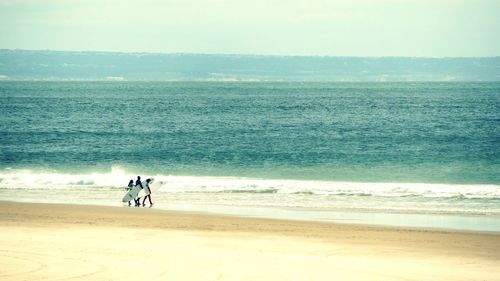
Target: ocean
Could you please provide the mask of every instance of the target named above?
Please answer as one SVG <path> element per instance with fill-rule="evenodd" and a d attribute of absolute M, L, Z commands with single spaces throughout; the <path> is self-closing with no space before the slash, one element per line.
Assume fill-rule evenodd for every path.
<path fill-rule="evenodd" d="M 156 208 L 266 217 L 340 222 L 500 231 L 500 83 L 424 83 L 307 83 L 165 82 L 25 82 L 1 81 L 0 90 L 0 200 L 80 204 L 120 205 L 128 181 L 139 175 L 144 179 L 153 178 L 153 199 Z"/>

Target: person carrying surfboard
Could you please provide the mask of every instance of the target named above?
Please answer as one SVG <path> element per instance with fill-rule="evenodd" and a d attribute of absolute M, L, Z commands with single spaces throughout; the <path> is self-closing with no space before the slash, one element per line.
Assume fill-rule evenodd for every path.
<path fill-rule="evenodd" d="M 140 203 L 138 196 L 140 191 L 142 190 L 142 184 L 140 181 L 140 176 L 138 179 L 135 186 L 133 180 L 130 180 L 130 181 L 127 188 L 128 191 L 122 199 L 123 204 L 124 203 L 128 202 L 130 207 L 130 203 L 133 199 L 136 207 L 139 207 Z"/>
<path fill-rule="evenodd" d="M 144 188 L 142 184 L 140 176 L 137 176 L 137 179 L 135 183 L 135 186 L 139 186 L 142 190 Z M 138 207 L 140 206 L 140 197 L 137 197 L 139 198 L 134 199 L 135 203 L 135 206 Z"/>
<path fill-rule="evenodd" d="M 149 184 L 151 181 L 151 179 L 147 178 L 145 186 L 144 191 L 146 195 L 143 200 L 143 204 L 142 202 L 143 207 L 145 207 L 145 203 L 147 197 L 148 198 L 150 203 L 150 207 L 154 206 L 153 205 L 151 198 L 151 190 Z"/>
<path fill-rule="evenodd" d="M 131 179 L 128 184 L 127 188 L 126 189 L 127 191 L 131 191 L 134 186 L 134 184 L 133 179 Z M 133 199 L 132 197 L 130 201 L 128 201 L 128 206 L 131 206 L 131 200 Z"/>

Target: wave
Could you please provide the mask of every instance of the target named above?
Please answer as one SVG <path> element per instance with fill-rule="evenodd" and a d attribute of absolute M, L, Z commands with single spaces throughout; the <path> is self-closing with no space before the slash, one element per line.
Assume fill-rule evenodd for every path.
<path fill-rule="evenodd" d="M 227 177 L 186 176 L 156 174 L 158 175 L 143 175 L 143 180 L 149 177 L 154 179 L 152 186 L 157 192 L 166 193 L 236 193 L 273 194 L 290 194 L 298 196 L 357 196 L 364 197 L 368 196 L 385 197 L 412 197 L 456 200 L 479 199 L 489 199 L 500 200 L 500 185 L 490 184 L 439 184 L 417 183 L 382 183 L 344 182 L 301 180 Z M 134 179 L 137 175 L 125 171 L 119 168 L 113 168 L 110 172 L 104 173 L 71 174 L 67 173 L 4 170 L 0 175 L 0 189 L 53 189 L 96 188 L 121 189 L 125 187 L 130 179 Z"/>
<path fill-rule="evenodd" d="M 269 189 L 238 189 L 230 190 L 232 189 L 219 191 L 219 193 L 254 193 L 258 194 L 273 193 L 277 193 L 278 191 L 277 189 L 271 188 Z"/>

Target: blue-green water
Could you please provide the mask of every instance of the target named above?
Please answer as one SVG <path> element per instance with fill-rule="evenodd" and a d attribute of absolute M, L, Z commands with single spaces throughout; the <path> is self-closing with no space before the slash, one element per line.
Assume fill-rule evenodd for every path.
<path fill-rule="evenodd" d="M 0 84 L 0 168 L 54 169 L 60 171 L 105 171 L 116 165 L 143 172 L 194 175 L 212 175 L 357 181 L 459 183 L 500 183 L 500 83 L 368 83 L 346 84 L 256 83 L 191 83 L 9 82 Z"/>
<path fill-rule="evenodd" d="M 250 205 L 361 208 L 375 209 L 382 204 L 385 209 L 407 210 L 406 206 L 423 210 L 458 212 L 474 209 L 473 213 L 500 213 L 500 83 L 239 83 L 55 82 L 1 82 L 0 90 L 0 189 L 25 188 L 117 188 L 126 184 L 129 178 L 137 174 L 155 176 L 161 192 L 187 195 L 177 200 L 215 204 L 233 202 Z M 248 197 L 240 197 L 247 192 L 253 193 Z M 278 194 L 287 194 L 293 197 L 282 197 Z"/>

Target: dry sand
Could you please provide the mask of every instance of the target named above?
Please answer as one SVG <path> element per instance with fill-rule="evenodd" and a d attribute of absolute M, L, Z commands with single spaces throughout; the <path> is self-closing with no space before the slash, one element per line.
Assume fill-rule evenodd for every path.
<path fill-rule="evenodd" d="M 500 234 L 466 233 L 302 222 L 230 217 L 170 212 L 153 209 L 17 203 L 0 202 L 0 280 L 228 280 L 438 280 L 500 280 Z"/>

